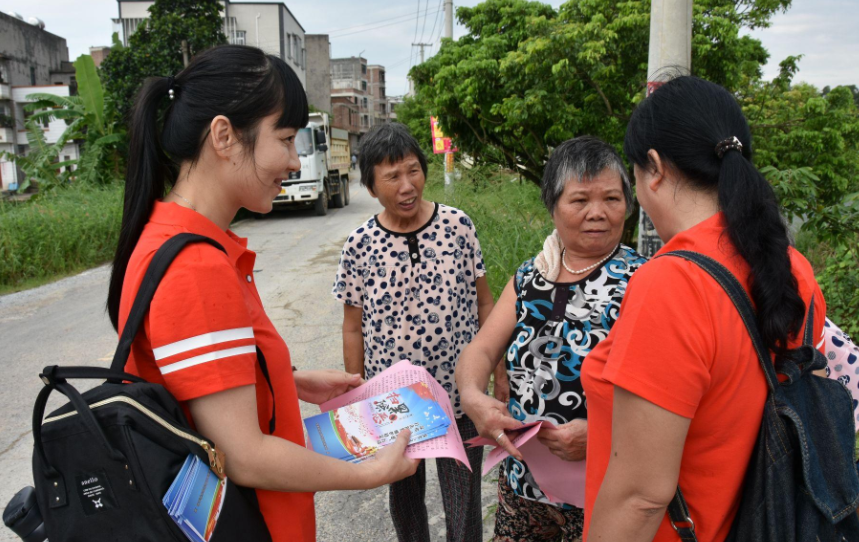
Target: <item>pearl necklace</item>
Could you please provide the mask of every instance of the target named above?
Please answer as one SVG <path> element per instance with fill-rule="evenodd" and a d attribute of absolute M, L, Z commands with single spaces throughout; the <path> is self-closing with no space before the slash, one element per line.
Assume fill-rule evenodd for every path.
<path fill-rule="evenodd" d="M 566 250 L 565 247 L 562 251 L 562 263 L 565 269 L 570 273 L 574 275 L 579 275 L 592 270 L 600 266 L 608 260 L 616 251 L 617 247 L 607 254 L 608 255 L 598 262 L 580 270 L 574 270 L 569 267 L 566 262 L 565 257 Z"/>

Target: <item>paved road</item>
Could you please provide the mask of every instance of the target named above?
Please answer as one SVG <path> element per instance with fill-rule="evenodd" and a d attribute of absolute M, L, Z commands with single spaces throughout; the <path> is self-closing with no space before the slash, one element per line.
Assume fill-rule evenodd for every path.
<path fill-rule="evenodd" d="M 18 489 L 32 483 L 31 466 L 32 442 L 30 423 L 33 402 L 41 386 L 37 375 L 46 364 L 105 366 L 112 357 L 117 339 L 104 310 L 109 269 L 106 265 L 37 289 L 0 297 L 0 469 L 0 506 L 4 506 Z M 342 347 L 340 329 L 343 309 L 328 294 L 343 242 L 350 231 L 378 210 L 377 203 L 353 180 L 351 206 L 330 212 L 326 217 L 315 217 L 312 211 L 276 213 L 259 220 L 250 220 L 234 225 L 236 234 L 249 238 L 249 247 L 257 252 L 256 270 L 257 286 L 269 316 L 290 347 L 293 362 L 299 369 L 342 368 Z M 324 493 L 316 496 L 319 542 L 396 540 L 388 511 L 387 489 L 365 491 Z M 429 462 L 427 499 L 433 540 L 445 541 L 445 528 L 434 464 Z M 484 481 L 483 496 L 487 528 L 493 521 L 489 506 L 495 501 L 494 473 L 490 473 Z M 20 540 L 0 525 L 0 542 Z M 318 413 L 316 406 L 302 404 L 302 416 Z M 59 405 L 57 401 L 49 406 L 49 411 Z"/>

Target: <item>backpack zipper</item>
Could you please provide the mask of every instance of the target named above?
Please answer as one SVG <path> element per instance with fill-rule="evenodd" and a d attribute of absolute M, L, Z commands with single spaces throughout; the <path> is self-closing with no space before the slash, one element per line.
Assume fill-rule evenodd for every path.
<path fill-rule="evenodd" d="M 91 410 L 114 403 L 124 403 L 138 410 L 143 414 L 157 423 L 175 435 L 179 437 L 195 443 L 205 451 L 208 457 L 210 466 L 215 473 L 219 478 L 223 479 L 225 475 L 223 457 L 214 444 L 195 436 L 176 427 L 135 400 L 125 396 L 118 395 L 89 405 Z M 48 423 L 57 421 L 71 417 L 78 414 L 77 410 L 67 413 L 43 419 L 43 425 Z"/>

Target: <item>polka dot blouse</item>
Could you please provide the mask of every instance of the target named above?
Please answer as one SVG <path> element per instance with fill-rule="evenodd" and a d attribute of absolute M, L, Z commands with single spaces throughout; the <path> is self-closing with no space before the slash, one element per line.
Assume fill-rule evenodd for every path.
<path fill-rule="evenodd" d="M 436 203 L 432 218 L 417 230 L 406 233 L 393 232 L 383 227 L 374 216 L 352 232 L 344 245 L 332 293 L 339 302 L 362 309 L 365 378 L 370 378 L 400 360 L 409 359 L 413 364 L 424 366 L 448 392 L 457 418 L 463 416 L 454 377 L 454 367 L 462 350 L 476 335 L 479 327 L 476 279 L 485 275 L 480 245 L 472 222 L 463 211 Z"/>

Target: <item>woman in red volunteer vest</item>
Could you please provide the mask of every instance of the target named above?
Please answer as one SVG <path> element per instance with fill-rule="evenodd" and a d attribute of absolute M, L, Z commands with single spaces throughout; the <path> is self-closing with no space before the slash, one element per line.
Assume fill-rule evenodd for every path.
<path fill-rule="evenodd" d="M 176 258 L 158 287 L 142 330 L 134 342 L 127 370 L 164 386 L 182 403 L 198 431 L 215 441 L 227 458 L 226 473 L 239 485 L 256 488 L 260 506 L 274 542 L 315 541 L 313 491 L 365 489 L 390 483 L 415 473 L 417 462 L 402 455 L 408 439 L 407 433 L 368 462 L 357 465 L 319 455 L 305 448 L 298 399 L 319 404 L 361 383 L 361 378 L 339 371 L 293 371 L 287 347 L 265 313 L 252 276 L 255 254 L 247 249 L 247 242 L 227 229 L 239 208 L 261 213 L 269 212 L 284 178 L 301 167 L 295 145 L 296 132 L 309 121 L 306 95 L 296 75 L 280 58 L 246 46 L 220 46 L 201 53 L 178 76 L 148 78 L 137 96 L 131 123 L 129 158 L 122 227 L 110 284 L 108 310 L 114 326 L 121 332 L 148 264 L 159 247 L 173 235 L 188 232 L 210 237 L 224 247 L 225 252 L 202 242 L 188 246 Z M 264 357 L 274 393 L 261 372 L 258 352 Z M 269 422 L 274 408 L 276 423 L 272 430 Z"/>

